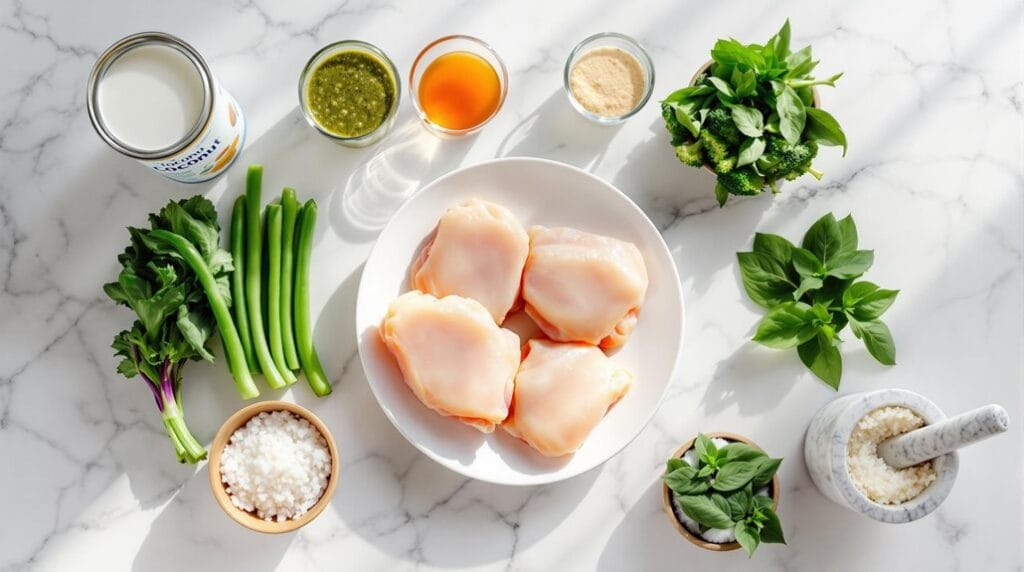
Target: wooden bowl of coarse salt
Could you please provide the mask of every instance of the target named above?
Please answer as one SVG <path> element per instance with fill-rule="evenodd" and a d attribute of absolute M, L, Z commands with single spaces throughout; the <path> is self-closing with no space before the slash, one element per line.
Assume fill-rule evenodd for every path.
<path fill-rule="evenodd" d="M 331 434 L 324 423 L 310 411 L 293 403 L 282 401 L 265 401 L 248 406 L 233 414 L 219 429 L 212 444 L 208 465 L 209 481 L 213 495 L 224 512 L 236 522 L 254 531 L 265 533 L 287 533 L 302 527 L 317 517 L 329 503 L 337 484 L 339 468 L 337 449 Z"/>

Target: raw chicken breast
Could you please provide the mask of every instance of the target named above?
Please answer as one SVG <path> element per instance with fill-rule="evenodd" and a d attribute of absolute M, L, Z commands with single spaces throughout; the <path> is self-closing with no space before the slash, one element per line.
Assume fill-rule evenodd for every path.
<path fill-rule="evenodd" d="M 402 295 L 392 302 L 379 328 L 380 336 L 397 361 L 406 383 L 423 404 L 443 415 L 453 417 L 487 434 L 507 417 L 512 397 L 514 378 L 520 362 L 521 353 L 518 335 L 499 327 L 485 308 L 474 300 L 457 296 L 447 296 L 441 299 L 415 290 Z"/>
<path fill-rule="evenodd" d="M 638 313 L 648 287 L 648 278 L 643 258 L 638 248 L 631 243 L 569 228 L 549 228 L 535 226 L 530 229 L 530 250 L 523 276 L 523 296 L 528 314 L 551 339 L 559 341 L 580 341 L 610 349 L 621 346 L 636 326 Z"/>
<path fill-rule="evenodd" d="M 617 366 L 598 347 L 580 343 L 563 343 L 544 340 L 530 340 L 525 351 L 526 355 L 517 374 L 511 411 L 502 427 L 510 434 L 521 439 L 545 456 L 554 457 L 565 455 L 577 450 L 595 426 L 602 420 L 609 408 L 627 393 L 632 383 L 632 375 L 626 370 Z"/>
<path fill-rule="evenodd" d="M 477 300 L 489 311 L 496 322 L 501 324 L 510 310 L 518 302 L 523 269 L 529 250 L 529 236 L 510 211 L 501 206 L 478 199 L 471 199 L 447 210 L 440 219 L 433 237 L 420 253 L 411 270 L 411 283 L 414 288 L 441 297 L 453 294 Z"/>

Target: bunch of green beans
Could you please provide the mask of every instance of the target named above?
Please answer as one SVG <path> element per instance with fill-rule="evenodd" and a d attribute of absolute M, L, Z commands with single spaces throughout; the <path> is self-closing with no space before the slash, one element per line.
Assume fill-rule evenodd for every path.
<path fill-rule="evenodd" d="M 297 380 L 295 372 L 301 369 L 315 394 L 322 397 L 331 393 L 332 388 L 323 370 L 313 342 L 309 316 L 309 270 L 317 208 L 312 198 L 300 206 L 294 190 L 285 187 L 280 198 L 268 204 L 261 218 L 262 165 L 250 165 L 247 175 L 246 194 L 237 198 L 232 212 L 230 246 L 235 265 L 231 284 L 234 317 L 248 366 L 254 372 L 262 372 L 269 386 L 276 389 L 292 384 Z"/>

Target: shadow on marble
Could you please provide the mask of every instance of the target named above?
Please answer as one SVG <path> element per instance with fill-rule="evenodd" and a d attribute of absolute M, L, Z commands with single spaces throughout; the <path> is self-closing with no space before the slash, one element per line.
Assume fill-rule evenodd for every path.
<path fill-rule="evenodd" d="M 621 126 L 601 126 L 588 121 L 572 108 L 562 88 L 558 88 L 545 101 L 510 130 L 509 134 L 503 139 L 496 152 L 496 157 L 529 156 L 564 162 L 593 172 L 603 160 L 609 143 L 620 130 Z"/>
<path fill-rule="evenodd" d="M 797 383 L 806 383 L 803 367 L 795 351 L 781 351 L 763 347 L 749 340 L 749 334 L 740 347 L 729 356 L 717 363 L 700 404 L 706 416 L 716 415 L 735 405 L 742 416 L 754 416 L 771 411 L 783 401 Z"/>
<path fill-rule="evenodd" d="M 227 570 L 273 570 L 277 567 L 295 538 L 295 534 L 273 535 L 258 534 L 242 527 L 230 519 L 212 499 L 206 469 L 200 469 L 190 478 L 153 521 L 146 536 L 133 561 L 132 569 L 137 572 L 147 572 L 220 569 Z"/>
<path fill-rule="evenodd" d="M 364 243 L 373 240 L 407 199 L 428 183 L 457 167 L 475 143 L 475 136 L 444 140 L 427 131 L 419 118 L 406 106 L 399 114 L 394 130 L 382 141 L 359 155 L 359 161 L 353 165 L 348 176 L 332 192 L 329 213 L 331 226 L 340 237 L 351 243 Z"/>

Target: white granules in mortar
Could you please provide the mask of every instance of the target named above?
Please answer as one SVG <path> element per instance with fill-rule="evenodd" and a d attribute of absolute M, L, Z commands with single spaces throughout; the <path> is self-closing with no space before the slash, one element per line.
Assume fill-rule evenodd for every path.
<path fill-rule="evenodd" d="M 865 416 L 857 423 L 851 434 L 848 445 L 847 468 L 852 481 L 859 491 L 873 501 L 883 504 L 898 504 L 914 498 L 937 479 L 936 471 L 930 461 L 903 469 L 897 469 L 890 466 L 878 455 L 877 448 L 880 443 L 889 438 L 921 427 L 925 424 L 923 419 L 910 409 L 897 406 L 878 408 Z"/>
<path fill-rule="evenodd" d="M 331 469 L 331 456 L 326 440 L 310 422 L 287 411 L 261 412 L 233 433 L 221 456 L 221 478 L 234 506 L 253 513 L 262 519 L 282 521 L 296 518 L 307 512 L 320 498 L 327 486 Z"/>

